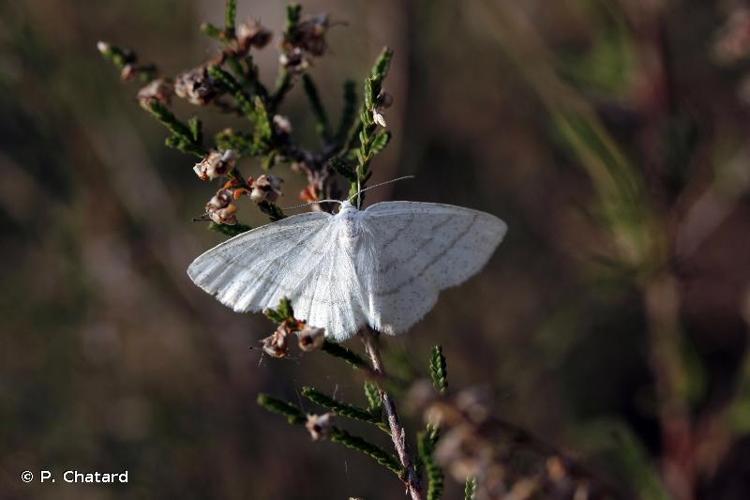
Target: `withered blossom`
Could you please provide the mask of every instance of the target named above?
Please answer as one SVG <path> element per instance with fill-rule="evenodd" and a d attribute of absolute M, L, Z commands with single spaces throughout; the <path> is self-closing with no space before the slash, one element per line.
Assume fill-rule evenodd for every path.
<path fill-rule="evenodd" d="M 166 105 L 170 104 L 171 99 L 174 89 L 172 84 L 164 79 L 160 78 L 152 81 L 140 89 L 137 94 L 137 98 L 141 106 L 147 110 L 154 101 Z"/>
<path fill-rule="evenodd" d="M 202 66 L 180 74 L 176 78 L 174 88 L 175 94 L 193 104 L 198 105 L 205 105 L 212 101 L 218 94 L 218 90 L 209 75 L 206 67 Z"/>
<path fill-rule="evenodd" d="M 320 349 L 325 341 L 325 329 L 307 326 L 298 333 L 299 341 L 299 346 L 302 351 L 308 352 Z"/>
<path fill-rule="evenodd" d="M 300 47 L 295 47 L 279 55 L 279 63 L 287 70 L 293 73 L 298 73 L 302 72 L 308 68 L 310 64 L 305 55 L 305 53 Z"/>
<path fill-rule="evenodd" d="M 308 18 L 298 24 L 297 29 L 297 34 L 296 45 L 313 55 L 318 57 L 323 55 L 327 49 L 327 44 L 325 36 L 331 24 L 328 14 L 324 13 Z"/>
<path fill-rule="evenodd" d="M 237 156 L 233 150 L 229 149 L 224 151 L 211 150 L 200 162 L 196 163 L 193 169 L 197 176 L 204 181 L 212 180 L 226 174 L 233 169 L 236 163 Z"/>
<path fill-rule="evenodd" d="M 387 126 L 385 119 L 383 115 L 379 110 L 375 109 L 372 112 L 372 117 L 374 122 L 378 125 L 384 128 Z"/>
<path fill-rule="evenodd" d="M 138 69 L 136 65 L 131 63 L 128 63 L 123 66 L 121 70 L 120 76 L 123 81 L 128 81 L 134 79 L 138 72 Z"/>
<path fill-rule="evenodd" d="M 393 102 L 393 96 L 389 93 L 385 91 L 381 91 L 377 97 L 376 101 L 376 107 L 379 109 L 386 109 L 392 106 Z"/>
<path fill-rule="evenodd" d="M 108 42 L 102 41 L 98 41 L 96 45 L 99 52 L 104 55 L 108 54 L 111 50 L 111 46 Z"/>
<path fill-rule="evenodd" d="M 392 95 L 382 90 L 378 96 L 377 96 L 375 108 L 373 109 L 372 114 L 373 121 L 378 125 L 384 128 L 387 126 L 385 118 L 382 111 L 388 108 L 392 105 L 393 101 Z"/>
<path fill-rule="evenodd" d="M 300 192 L 299 197 L 302 201 L 309 203 L 317 202 L 320 198 L 317 187 L 313 184 L 309 184 Z"/>
<path fill-rule="evenodd" d="M 311 414 L 307 416 L 307 421 L 305 426 L 314 441 L 325 439 L 329 434 L 333 424 L 333 415 L 331 412 L 319 415 Z"/>
<path fill-rule="evenodd" d="M 310 57 L 321 57 L 327 50 L 326 34 L 331 25 L 330 19 L 327 14 L 320 14 L 301 21 L 291 33 L 287 34 L 282 43 L 282 53 L 279 60 L 281 65 L 290 72 L 298 73 L 303 71 L 310 65 Z"/>
<path fill-rule="evenodd" d="M 486 468 L 492 461 L 493 454 L 492 447 L 477 437 L 472 427 L 464 423 L 448 430 L 439 440 L 435 453 L 436 460 L 442 465 L 448 468 L 452 475 L 458 480 L 468 477 L 476 477 L 481 475 Z"/>
<path fill-rule="evenodd" d="M 250 19 L 238 25 L 236 29 L 236 35 L 239 53 L 246 53 L 252 47 L 261 49 L 269 43 L 272 37 L 272 32 L 261 25 L 259 21 L 255 19 Z"/>
<path fill-rule="evenodd" d="M 722 29 L 715 44 L 714 50 L 717 58 L 725 64 L 734 63 L 750 55 L 750 9 L 746 8 L 737 8 L 731 14 L 725 25 Z"/>
<path fill-rule="evenodd" d="M 283 181 L 281 178 L 271 175 L 264 174 L 259 177 L 252 183 L 250 195 L 251 200 L 256 203 L 260 203 L 264 201 L 275 202 L 281 194 L 281 185 Z"/>
<path fill-rule="evenodd" d="M 290 121 L 287 117 L 282 115 L 276 114 L 273 118 L 273 124 L 277 134 L 282 135 L 287 135 L 291 134 L 292 130 L 292 126 Z"/>
<path fill-rule="evenodd" d="M 261 340 L 261 345 L 264 352 L 270 356 L 277 358 L 283 358 L 287 356 L 289 348 L 288 342 L 289 330 L 284 325 L 280 325 L 274 332 L 273 334 Z"/>
<path fill-rule="evenodd" d="M 233 203 L 234 199 L 232 190 L 228 189 L 222 188 L 210 199 L 206 206 L 206 214 L 214 223 L 219 224 L 233 225 L 237 223 L 236 214 L 237 206 Z"/>

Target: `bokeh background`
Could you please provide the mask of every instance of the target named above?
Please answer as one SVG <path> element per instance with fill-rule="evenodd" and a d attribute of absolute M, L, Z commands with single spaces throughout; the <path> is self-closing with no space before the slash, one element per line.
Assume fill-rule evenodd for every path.
<path fill-rule="evenodd" d="M 341 84 L 345 78 L 362 79 L 383 44 L 396 50 L 386 87 L 396 101 L 385 113 L 394 141 L 374 165 L 376 182 L 412 173 L 417 179 L 374 190 L 368 200 L 401 199 L 443 202 L 483 209 L 504 218 L 511 230 L 487 268 L 464 286 L 443 293 L 437 307 L 407 335 L 388 341 L 389 354 L 423 371 L 431 344 L 443 344 L 448 359 L 451 388 L 480 385 L 492 388 L 495 412 L 592 464 L 630 498 L 750 498 L 750 365 L 746 360 L 750 271 L 750 115 L 750 12 L 743 1 L 654 0 L 474 1 L 316 1 L 302 2 L 306 13 L 328 12 L 343 23 L 329 31 L 330 52 L 310 70 L 333 117 L 341 108 Z M 134 102 L 137 85 L 119 82 L 116 70 L 95 51 L 99 39 L 134 48 L 144 62 L 154 61 L 169 75 L 207 60 L 217 47 L 197 29 L 202 21 L 222 22 L 223 1 L 191 0 L 25 0 L 0 3 L 0 348 L 0 498 L 7 499 L 402 498 L 402 486 L 368 460 L 329 443 L 312 443 L 305 432 L 255 406 L 258 391 L 298 401 L 296 390 L 303 384 L 361 401 L 361 378 L 322 354 L 271 361 L 250 348 L 274 328 L 264 317 L 234 314 L 194 287 L 184 273 L 189 261 L 222 237 L 192 222 L 213 192 L 190 171 L 195 159 L 163 146 L 164 130 Z M 110 487 L 22 484 L 19 473 L 40 470 L 129 471 L 130 485 Z M 300 142 L 314 141 L 314 126 L 302 92 L 296 88 L 283 108 Z M 278 34 L 284 24 L 282 3 L 240 0 L 239 17 L 255 16 Z M 259 56 L 262 78 L 272 83 L 278 55 L 275 43 Z M 301 181 L 281 170 L 287 180 L 282 206 L 296 204 Z M 210 131 L 225 126 L 229 119 L 198 110 Z M 248 203 L 240 215 L 255 225 L 264 220 Z M 184 117 L 196 110 L 180 102 L 175 111 Z M 246 161 L 245 174 L 258 175 L 260 166 Z M 458 495 L 459 486 L 449 484 L 448 499 Z M 419 415 L 406 418 L 414 431 Z"/>

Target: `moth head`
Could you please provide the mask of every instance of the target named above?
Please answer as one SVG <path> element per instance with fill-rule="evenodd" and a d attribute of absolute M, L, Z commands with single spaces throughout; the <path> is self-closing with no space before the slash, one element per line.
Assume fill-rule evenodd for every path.
<path fill-rule="evenodd" d="M 341 202 L 338 214 L 343 214 L 356 212 L 357 208 L 352 204 L 350 200 L 347 199 L 342 202 Z"/>

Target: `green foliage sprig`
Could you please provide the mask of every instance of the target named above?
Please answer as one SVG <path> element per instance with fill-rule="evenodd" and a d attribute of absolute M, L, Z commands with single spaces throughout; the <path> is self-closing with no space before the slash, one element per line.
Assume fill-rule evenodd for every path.
<path fill-rule="evenodd" d="M 354 405 L 341 402 L 311 387 L 303 387 L 301 392 L 304 397 L 317 404 L 332 411 L 334 414 L 376 425 L 380 429 L 387 433 L 391 432 L 383 421 L 381 415 L 371 410 L 364 409 Z"/>
<path fill-rule="evenodd" d="M 361 369 L 370 370 L 369 364 L 365 361 L 363 357 L 349 349 L 337 343 L 326 340 L 321 349 L 323 352 L 340 359 L 346 362 L 354 368 Z"/>
<path fill-rule="evenodd" d="M 418 438 L 418 449 L 420 460 L 424 468 L 427 479 L 427 500 L 437 500 L 442 496 L 444 485 L 444 475 L 442 470 L 435 461 L 433 456 L 439 435 L 437 427 L 429 425 L 427 429 L 419 433 Z"/>
<path fill-rule="evenodd" d="M 448 384 L 447 379 L 447 367 L 445 358 L 442 352 L 442 347 L 436 344 L 432 349 L 429 367 L 431 377 L 435 388 L 439 393 L 443 394 L 446 392 Z"/>
<path fill-rule="evenodd" d="M 293 425 L 304 424 L 307 419 L 305 413 L 297 407 L 287 402 L 277 399 L 262 393 L 257 396 L 257 402 L 260 406 L 269 411 L 286 417 L 288 422 Z"/>
<path fill-rule="evenodd" d="M 390 139 L 390 133 L 379 128 L 375 116 L 380 105 L 382 85 L 389 68 L 393 53 L 390 48 L 383 49 L 364 84 L 364 101 L 359 115 L 360 124 L 357 136 L 359 143 L 358 147 L 355 151 L 356 163 L 355 169 L 356 179 L 356 184 L 352 183 L 350 190 L 350 196 L 357 196 L 357 205 L 361 206 L 364 197 L 360 192 L 365 186 L 371 175 L 369 167 L 372 158 L 386 147 Z"/>
<path fill-rule="evenodd" d="M 358 451 L 372 458 L 392 472 L 399 478 L 403 477 L 404 471 L 395 457 L 378 446 L 361 437 L 352 434 L 340 428 L 333 426 L 326 432 L 331 442 L 341 444 L 348 448 Z M 304 425 L 308 419 L 304 412 L 298 407 L 292 404 L 265 394 L 260 394 L 257 399 L 259 405 L 270 412 L 284 416 L 291 425 Z"/>
<path fill-rule="evenodd" d="M 177 149 L 185 153 L 189 153 L 202 158 L 208 151 L 202 144 L 201 122 L 196 118 L 192 118 L 187 124 L 181 121 L 163 104 L 157 101 L 153 101 L 146 104 L 146 110 L 168 129 L 171 134 L 165 139 L 165 144 L 169 147 Z"/>
<path fill-rule="evenodd" d="M 398 476 L 396 477 L 402 478 L 404 474 L 403 468 L 395 457 L 381 448 L 372 444 L 360 437 L 351 434 L 344 430 L 334 427 L 331 431 L 330 438 L 332 442 L 339 443 L 347 447 L 361 452 L 369 456 Z"/>
<path fill-rule="evenodd" d="M 216 231 L 225 235 L 229 237 L 233 237 L 239 234 L 241 234 L 252 229 L 252 227 L 247 225 L 238 223 L 233 225 L 221 224 L 217 224 L 213 222 L 209 222 L 209 229 Z"/>
<path fill-rule="evenodd" d="M 380 415 L 382 412 L 382 402 L 377 385 L 370 381 L 365 381 L 363 385 L 364 392 L 368 403 L 368 409 L 371 413 Z"/>
<path fill-rule="evenodd" d="M 467 479 L 465 485 L 464 492 L 464 496 L 465 500 L 475 500 L 476 491 L 477 487 L 477 483 L 476 478 L 472 477 Z"/>

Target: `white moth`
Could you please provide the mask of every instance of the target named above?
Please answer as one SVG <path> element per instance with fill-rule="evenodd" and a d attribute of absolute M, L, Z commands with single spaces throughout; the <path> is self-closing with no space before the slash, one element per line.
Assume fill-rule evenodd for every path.
<path fill-rule="evenodd" d="M 187 271 L 194 283 L 237 312 L 257 311 L 276 306 L 285 295 L 291 300 L 297 318 L 306 320 L 311 325 L 325 328 L 326 336 L 342 342 L 367 324 L 384 334 L 395 334 L 406 331 L 433 308 L 440 290 L 460 284 L 476 273 L 485 265 L 506 232 L 506 225 L 494 215 L 465 208 L 442 204 L 398 201 L 377 203 L 361 211 L 347 201 L 343 201 L 339 213 L 312 212 L 291 216 L 241 234 L 209 250 L 194 260 Z"/>

